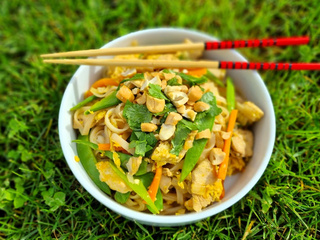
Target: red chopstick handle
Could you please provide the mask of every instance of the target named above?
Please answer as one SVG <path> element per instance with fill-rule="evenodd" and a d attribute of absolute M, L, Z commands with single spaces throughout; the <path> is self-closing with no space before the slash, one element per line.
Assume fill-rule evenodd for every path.
<path fill-rule="evenodd" d="M 241 69 L 260 70 L 320 70 L 320 63 L 255 63 L 241 62 L 221 61 L 219 64 L 219 68 L 224 69 Z"/>
<path fill-rule="evenodd" d="M 205 50 L 227 49 L 235 48 L 254 47 L 259 47 L 280 46 L 297 45 L 308 44 L 309 42 L 309 37 L 307 36 L 301 36 L 301 37 L 279 38 L 269 39 L 265 39 L 257 40 L 259 39 L 251 40 L 239 40 L 233 41 L 209 42 L 205 42 Z"/>

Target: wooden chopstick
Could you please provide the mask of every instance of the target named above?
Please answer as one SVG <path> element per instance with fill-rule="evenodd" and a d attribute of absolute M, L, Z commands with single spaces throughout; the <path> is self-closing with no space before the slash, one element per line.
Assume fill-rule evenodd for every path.
<path fill-rule="evenodd" d="M 141 60 L 119 59 L 55 59 L 45 59 L 44 62 L 47 63 L 65 64 L 72 65 L 85 65 L 108 66 L 114 66 L 137 67 L 164 68 L 208 68 L 223 69 L 262 70 L 320 70 L 320 63 L 253 63 L 243 62 L 221 61 L 190 61 L 170 60 L 172 61 L 164 60 Z"/>
<path fill-rule="evenodd" d="M 149 46 L 126 47 L 118 48 L 111 48 L 97 49 L 74 51 L 65 52 L 57 53 L 45 54 L 39 55 L 44 58 L 53 57 L 87 57 L 94 56 L 117 55 L 129 54 L 142 53 L 165 53 L 181 51 L 207 50 L 228 49 L 234 48 L 253 47 L 285 46 L 294 45 L 309 44 L 309 37 L 305 36 L 300 37 L 279 38 L 267 39 L 255 39 L 247 40 L 225 41 L 218 42 L 218 41 L 201 42 L 197 43 L 161 45 Z"/>

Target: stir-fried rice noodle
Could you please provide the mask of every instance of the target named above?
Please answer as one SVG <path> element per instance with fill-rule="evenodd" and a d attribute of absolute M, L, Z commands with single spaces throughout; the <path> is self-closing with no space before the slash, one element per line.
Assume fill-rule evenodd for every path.
<path fill-rule="evenodd" d="M 220 164 L 226 155 L 222 150 L 225 140 L 232 136 L 226 131 L 230 113 L 227 108 L 226 90 L 210 81 L 199 85 L 206 92 L 212 92 L 215 97 L 217 105 L 221 110 L 220 114 L 215 117 L 214 124 L 209 134 L 207 143 L 193 171 L 180 183 L 181 171 L 183 167 L 185 153 L 191 148 L 197 132 L 191 132 L 185 144 L 178 157 L 170 153 L 166 147 L 172 147 L 171 142 L 175 135 L 173 133 L 167 140 L 161 140 L 161 130 L 153 133 L 158 141 L 153 150 L 153 155 L 143 158 L 148 164 L 147 171 L 155 172 L 156 166 L 162 165 L 162 176 L 160 182 L 160 186 L 163 202 L 163 209 L 159 214 L 182 214 L 192 211 L 199 211 L 219 200 L 222 192 L 222 183 L 216 176 Z M 90 142 L 97 144 L 109 144 L 113 152 L 115 147 L 121 148 L 128 154 L 135 154 L 135 149 L 129 147 L 132 130 L 123 114 L 126 102 L 123 101 L 115 106 L 86 114 L 93 102 L 75 111 L 73 115 L 73 128 L 79 130 L 80 134 L 89 136 Z M 227 175 L 231 175 L 243 171 L 252 154 L 253 140 L 252 133 L 248 125 L 242 125 L 237 123 L 231 139 L 235 138 L 231 147 L 229 164 Z M 142 73 L 147 70 L 147 75 L 151 79 L 157 75 L 161 81 L 161 86 L 163 93 L 168 81 L 160 69 L 151 69 L 114 67 L 104 70 L 104 76 L 114 79 L 119 82 L 133 76 L 137 73 Z M 143 81 L 125 82 L 128 89 L 134 92 L 134 104 L 147 105 L 144 96 L 146 89 L 142 92 L 138 86 L 142 87 Z M 145 201 L 132 190 L 129 197 L 124 205 L 136 211 L 148 211 Z M 262 117 L 263 111 L 256 113 L 258 107 L 250 108 L 251 104 L 242 104 L 245 102 L 238 93 L 236 99 L 247 113 L 241 116 L 251 115 L 261 116 L 255 119 L 242 120 L 252 123 Z M 114 85 L 96 88 L 91 88 L 90 92 L 100 99 L 104 98 L 118 89 Z M 185 57 L 190 58 L 190 54 L 181 52 L 176 54 L 154 55 L 144 55 L 142 58 L 152 59 L 163 59 L 170 60 Z M 100 150 L 94 150 L 95 155 L 98 161 L 113 161 L 103 155 Z M 161 119 L 163 115 L 153 115 L 151 123 L 155 123 L 158 129 L 161 129 Z M 164 149 L 158 149 L 160 155 L 162 150 L 166 151 L 163 156 L 155 156 L 155 149 L 161 145 Z M 194 102 L 184 102 L 186 109 L 193 109 Z M 139 55 L 115 57 L 124 59 L 133 58 L 141 58 Z M 177 103 L 166 93 L 178 110 Z M 218 71 L 219 78 L 226 73 Z M 187 96 L 188 92 L 184 93 L 180 92 L 181 96 Z M 186 119 L 190 121 L 185 114 L 180 114 Z M 180 69 L 175 69 L 175 71 L 187 71 Z M 206 165 L 207 169 L 200 169 Z M 133 165 L 128 167 L 134 169 Z M 190 91 L 190 85 L 187 89 Z M 135 161 L 131 159 L 130 163 Z"/>

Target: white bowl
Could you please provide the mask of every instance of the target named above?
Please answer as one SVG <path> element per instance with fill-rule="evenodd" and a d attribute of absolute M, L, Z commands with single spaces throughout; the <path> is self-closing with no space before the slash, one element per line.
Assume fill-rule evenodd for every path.
<path fill-rule="evenodd" d="M 233 80 L 236 87 L 247 99 L 252 101 L 260 107 L 265 113 L 264 117 L 254 125 L 254 155 L 243 172 L 227 178 L 225 182 L 225 197 L 219 202 L 215 203 L 198 213 L 189 213 L 181 215 L 165 216 L 155 215 L 134 211 L 118 203 L 101 191 L 93 182 L 86 173 L 81 164 L 74 160 L 74 156 L 77 155 L 76 144 L 71 142 L 76 138 L 76 132 L 72 127 L 72 115 L 69 109 L 83 99 L 83 94 L 91 85 L 95 81 L 100 77 L 102 68 L 97 66 L 80 66 L 70 81 L 65 91 L 61 104 L 59 115 L 59 136 L 63 152 L 69 166 L 76 178 L 89 193 L 100 202 L 113 211 L 129 219 L 137 221 L 143 224 L 159 226 L 175 226 L 193 223 L 214 215 L 226 209 L 234 204 L 247 194 L 259 180 L 268 164 L 273 148 L 275 137 L 275 118 L 274 111 L 271 99 L 267 89 L 262 79 L 256 71 L 248 70 L 228 70 L 227 73 Z M 114 47 L 129 46 L 133 40 L 137 40 L 140 45 L 164 44 L 169 43 L 180 43 L 186 38 L 196 42 L 218 40 L 215 38 L 206 34 L 190 30 L 171 28 L 158 28 L 135 32 L 124 36 L 106 44 L 103 48 Z M 244 61 L 247 60 L 234 50 L 217 50 L 213 51 L 208 51 L 204 54 L 204 58 L 215 60 Z"/>

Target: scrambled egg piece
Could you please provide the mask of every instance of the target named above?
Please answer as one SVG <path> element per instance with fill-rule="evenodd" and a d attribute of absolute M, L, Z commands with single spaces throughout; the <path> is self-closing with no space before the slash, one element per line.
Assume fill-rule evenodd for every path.
<path fill-rule="evenodd" d="M 167 163 L 175 164 L 179 162 L 182 159 L 177 156 L 171 153 L 170 154 L 171 147 L 170 143 L 167 141 L 160 141 L 160 144 L 156 148 L 152 154 L 151 157 L 151 159 L 158 163 L 156 164 L 159 166 L 165 165 Z"/>
<path fill-rule="evenodd" d="M 126 184 L 113 170 L 110 163 L 107 161 L 101 161 L 96 164 L 96 166 L 100 174 L 100 179 L 101 181 L 106 183 L 111 189 L 122 193 L 127 193 L 125 192 L 131 191 L 131 188 L 126 185 Z"/>

